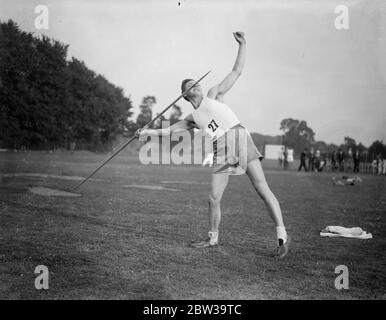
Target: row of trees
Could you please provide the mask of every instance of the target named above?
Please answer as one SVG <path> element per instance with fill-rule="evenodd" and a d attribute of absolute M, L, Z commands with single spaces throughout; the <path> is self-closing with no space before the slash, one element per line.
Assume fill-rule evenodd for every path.
<path fill-rule="evenodd" d="M 95 73 L 86 67 L 84 63 L 74 58 L 67 60 L 67 54 L 68 46 L 44 36 L 40 38 L 36 37 L 31 33 L 21 31 L 15 23 L 11 20 L 6 23 L 0 23 L 0 128 L 0 142 L 3 147 L 12 148 L 19 148 L 23 146 L 29 148 L 45 148 L 64 147 L 73 142 L 83 144 L 85 148 L 99 149 L 112 143 L 117 134 L 127 129 L 132 106 L 130 99 L 124 96 L 122 89 L 113 85 L 102 76 Z"/>
<path fill-rule="evenodd" d="M 328 144 L 323 141 L 315 141 L 315 132 L 307 125 L 306 121 L 289 118 L 281 120 L 280 129 L 283 133 L 281 140 L 282 144 L 294 149 L 296 155 L 298 155 L 306 148 L 314 147 L 314 149 L 319 149 L 322 154 L 330 154 L 341 148 L 346 151 L 351 148 L 354 153 L 358 149 L 361 155 L 367 155 L 367 159 L 370 161 L 378 156 L 386 158 L 386 145 L 381 141 L 377 140 L 372 143 L 368 148 L 361 143 L 357 143 L 353 138 L 346 136 L 342 144 L 338 145 L 332 143 Z"/>

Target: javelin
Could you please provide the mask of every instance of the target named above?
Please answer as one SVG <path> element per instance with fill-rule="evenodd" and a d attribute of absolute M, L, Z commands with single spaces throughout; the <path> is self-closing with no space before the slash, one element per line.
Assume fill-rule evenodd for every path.
<path fill-rule="evenodd" d="M 79 184 L 74 188 L 72 190 L 76 190 L 90 178 L 97 172 L 107 163 L 113 158 L 129 144 L 138 137 L 135 134 L 134 136 L 120 146 L 118 148 L 114 153 L 110 156 L 98 167 L 90 174 Z M 209 71 L 204 75 L 191 86 L 186 90 L 176 99 L 167 107 L 159 114 L 153 119 L 146 124 L 141 130 L 145 129 L 147 128 L 159 118 L 168 110 L 179 100 L 196 85 L 205 77 L 211 72 Z"/>

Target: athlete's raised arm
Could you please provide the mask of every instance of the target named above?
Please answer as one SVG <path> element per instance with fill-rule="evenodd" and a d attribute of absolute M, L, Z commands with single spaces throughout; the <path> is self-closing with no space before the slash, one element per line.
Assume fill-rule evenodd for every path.
<path fill-rule="evenodd" d="M 233 68 L 231 72 L 226 76 L 224 80 L 217 85 L 211 88 L 208 92 L 208 97 L 214 99 L 221 100 L 225 93 L 230 90 L 238 78 L 241 74 L 244 66 L 245 60 L 246 41 L 243 32 L 235 32 L 233 34 L 235 38 L 239 45 L 237 57 Z"/>

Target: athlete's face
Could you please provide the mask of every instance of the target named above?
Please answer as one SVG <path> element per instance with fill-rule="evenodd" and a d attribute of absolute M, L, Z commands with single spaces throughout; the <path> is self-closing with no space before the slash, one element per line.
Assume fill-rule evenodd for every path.
<path fill-rule="evenodd" d="M 184 96 L 188 99 L 191 99 L 204 96 L 203 95 L 201 85 L 199 84 L 194 85 L 195 81 L 194 80 L 190 80 L 192 81 L 187 82 L 184 87 L 184 91 L 193 86 L 193 88 Z"/>

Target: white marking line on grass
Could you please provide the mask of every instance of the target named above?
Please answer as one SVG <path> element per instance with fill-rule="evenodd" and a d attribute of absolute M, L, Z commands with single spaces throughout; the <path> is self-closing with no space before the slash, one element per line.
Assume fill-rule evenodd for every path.
<path fill-rule="evenodd" d="M 166 191 L 179 191 L 181 190 L 171 188 L 167 188 L 162 186 L 146 185 L 123 185 L 120 187 L 128 188 L 132 188 L 145 189 L 149 190 Z"/>
<path fill-rule="evenodd" d="M 80 195 L 81 194 L 72 193 L 64 191 L 49 188 L 41 187 L 32 187 L 29 189 L 32 193 L 44 196 L 53 196 L 72 197 L 79 197 Z"/>
<path fill-rule="evenodd" d="M 46 178 L 44 179 L 50 178 L 67 180 L 76 181 L 81 181 L 85 178 L 77 176 L 66 176 L 49 174 L 37 173 L 14 173 L 10 174 L 0 174 L 0 177 L 12 177 L 10 178 L 17 177 L 23 177 L 42 178 Z M 102 179 L 93 179 L 95 178 L 89 180 L 98 181 L 106 181 Z"/>
<path fill-rule="evenodd" d="M 161 181 L 161 183 L 168 184 L 190 184 L 203 185 L 207 185 L 210 183 L 203 182 L 187 181 Z"/>

